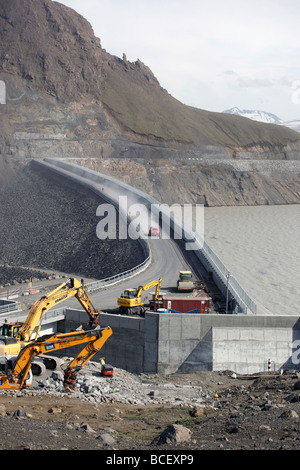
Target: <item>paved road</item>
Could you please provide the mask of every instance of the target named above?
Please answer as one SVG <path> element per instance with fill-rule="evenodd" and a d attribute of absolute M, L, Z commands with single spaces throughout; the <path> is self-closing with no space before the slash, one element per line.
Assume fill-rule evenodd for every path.
<path fill-rule="evenodd" d="M 157 239 L 155 240 L 150 240 L 150 245 L 152 256 L 152 261 L 150 266 L 144 271 L 129 279 L 120 282 L 113 286 L 103 289 L 96 293 L 90 293 L 90 296 L 95 306 L 103 310 L 112 309 L 117 307 L 117 298 L 125 288 L 137 287 L 158 279 L 161 277 L 162 281 L 161 291 L 174 292 L 176 288 L 179 270 L 184 269 L 189 269 L 189 265 L 184 258 L 182 253 L 178 246 L 171 240 Z M 143 298 L 147 297 L 155 289 L 151 289 L 143 294 Z"/>
<path fill-rule="evenodd" d="M 149 239 L 152 260 L 150 265 L 143 271 L 128 279 L 120 281 L 115 284 L 94 292 L 90 292 L 89 295 L 96 311 L 110 311 L 118 308 L 117 303 L 117 299 L 122 292 L 127 288 L 137 287 L 148 283 L 161 277 L 162 281 L 161 291 L 172 293 L 176 292 L 176 287 L 179 269 L 191 269 L 196 279 L 199 275 L 196 268 L 185 257 L 188 253 L 183 253 L 178 244 L 171 240 L 159 238 L 161 239 Z M 58 285 L 67 280 L 65 279 L 58 279 L 54 280 L 50 280 L 36 281 L 31 287 L 38 287 L 41 289 L 39 293 L 32 295 L 15 299 L 21 302 L 26 316 L 27 313 L 32 304 L 47 292 L 51 291 Z M 75 298 L 71 298 L 57 305 L 57 307 L 69 307 L 83 309 Z M 152 292 L 154 292 L 155 288 L 153 288 L 143 293 L 143 298 L 146 302 Z M 5 316 L 13 320 L 15 315 Z M 93 280 L 85 279 L 86 283 Z M 21 320 L 20 314 L 17 314 L 19 320 Z M 78 278 L 80 276 L 73 276 Z"/>
<path fill-rule="evenodd" d="M 117 308 L 117 299 L 121 293 L 126 288 L 133 287 L 137 287 L 158 279 L 162 278 L 161 291 L 174 292 L 176 287 L 179 269 L 192 269 L 195 278 L 202 278 L 201 268 L 198 261 L 195 265 L 192 261 L 193 256 L 192 252 L 184 252 L 175 241 L 163 238 L 158 239 L 149 239 L 152 256 L 152 261 L 150 266 L 144 271 L 129 279 L 120 282 L 114 285 L 89 294 L 96 310 L 108 311 Z M 24 307 L 28 309 L 35 301 L 41 297 L 41 293 L 22 299 Z M 107 183 L 105 186 L 106 196 L 114 200 L 119 193 L 112 187 Z M 139 203 L 139 195 L 131 194 L 130 190 L 122 188 L 120 193 L 127 195 L 132 203 Z M 66 306 L 81 308 L 77 300 L 73 298 L 59 304 L 58 307 Z M 61 282 L 57 281 L 41 281 L 37 284 L 49 287 L 48 293 Z M 101 192 L 103 184 L 94 184 L 95 188 Z M 147 214 L 144 214 L 145 218 L 144 221 L 148 220 Z M 79 182 L 85 178 L 78 177 Z M 149 230 L 145 226 L 143 230 Z M 144 296 L 148 295 L 145 291 Z M 147 211 L 146 205 L 144 208 Z"/>

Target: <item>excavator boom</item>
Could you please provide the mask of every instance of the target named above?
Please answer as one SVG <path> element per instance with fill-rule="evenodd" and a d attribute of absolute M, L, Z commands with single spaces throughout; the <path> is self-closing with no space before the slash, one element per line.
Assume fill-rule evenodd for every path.
<path fill-rule="evenodd" d="M 153 281 L 145 285 L 140 287 L 138 292 L 137 297 L 141 297 L 143 291 L 145 291 L 156 285 L 156 290 L 155 295 L 156 297 L 159 293 L 162 279 L 160 277 L 158 281 Z"/>
<path fill-rule="evenodd" d="M 8 374 L 0 374 L 0 389 L 5 389 L 10 388 L 21 389 L 24 385 L 30 369 L 32 360 L 37 356 L 46 353 L 78 345 L 84 343 L 88 343 L 84 348 L 74 359 L 69 366 L 79 365 L 82 367 L 100 350 L 107 339 L 111 336 L 112 332 L 110 327 L 86 331 L 82 330 L 80 331 L 48 336 L 47 338 L 43 337 L 34 342 L 30 343 L 22 349 L 18 356 L 12 371 Z"/>
<path fill-rule="evenodd" d="M 80 282 L 76 278 L 72 278 L 67 282 L 62 284 L 48 294 L 44 296 L 35 303 L 30 310 L 26 319 L 21 328 L 18 330 L 17 341 L 22 341 L 29 342 L 33 332 L 45 313 L 51 308 L 61 302 L 71 297 L 76 297 L 77 299 L 87 312 L 91 321 L 98 325 L 98 319 L 99 313 L 95 312 L 91 300 Z"/>
<path fill-rule="evenodd" d="M 110 335 L 112 331 L 107 328 L 101 331 L 104 331 L 100 336 L 89 342 L 83 349 L 71 362 L 65 372 L 65 376 L 67 376 L 69 372 L 76 368 L 78 370 L 85 366 L 86 363 L 91 360 L 94 355 L 100 350 L 107 339 Z"/>

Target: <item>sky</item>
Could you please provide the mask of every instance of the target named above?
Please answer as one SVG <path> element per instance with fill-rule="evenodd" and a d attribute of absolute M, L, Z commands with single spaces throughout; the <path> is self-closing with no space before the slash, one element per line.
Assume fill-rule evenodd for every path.
<path fill-rule="evenodd" d="M 131 63 L 139 59 L 150 68 L 161 85 L 175 98 L 183 103 L 197 108 L 220 112 L 236 106 L 241 109 L 260 110 L 272 113 L 285 121 L 300 119 L 300 0 L 125 0 L 60 0 L 60 2 L 72 8 L 85 17 L 92 25 L 95 35 L 100 38 L 102 47 L 109 53 L 122 58 L 124 52 Z"/>

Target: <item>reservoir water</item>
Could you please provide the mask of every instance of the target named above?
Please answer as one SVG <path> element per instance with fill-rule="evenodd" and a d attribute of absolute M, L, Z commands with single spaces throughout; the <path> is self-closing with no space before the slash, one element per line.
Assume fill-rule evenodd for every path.
<path fill-rule="evenodd" d="M 205 240 L 257 305 L 257 314 L 278 315 L 300 315 L 300 205 L 279 205 L 281 206 L 229 207 L 217 207 L 205 208 L 205 224 L 204 228 Z"/>

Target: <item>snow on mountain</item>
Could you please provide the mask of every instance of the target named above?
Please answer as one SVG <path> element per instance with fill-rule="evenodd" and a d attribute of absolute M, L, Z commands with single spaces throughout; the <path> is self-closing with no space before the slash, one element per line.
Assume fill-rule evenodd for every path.
<path fill-rule="evenodd" d="M 266 123 L 279 124 L 283 124 L 283 120 L 280 119 L 280 118 L 273 114 L 264 111 L 256 110 L 241 110 L 237 107 L 233 107 L 233 108 L 223 111 L 225 113 L 229 114 L 233 114 L 241 116 L 257 121 Z"/>
<path fill-rule="evenodd" d="M 241 110 L 237 107 L 233 107 L 233 108 L 223 111 L 223 113 L 238 115 L 244 117 L 260 122 L 281 125 L 288 127 L 296 131 L 300 132 L 300 120 L 284 121 L 277 116 L 271 113 L 259 110 Z"/>

